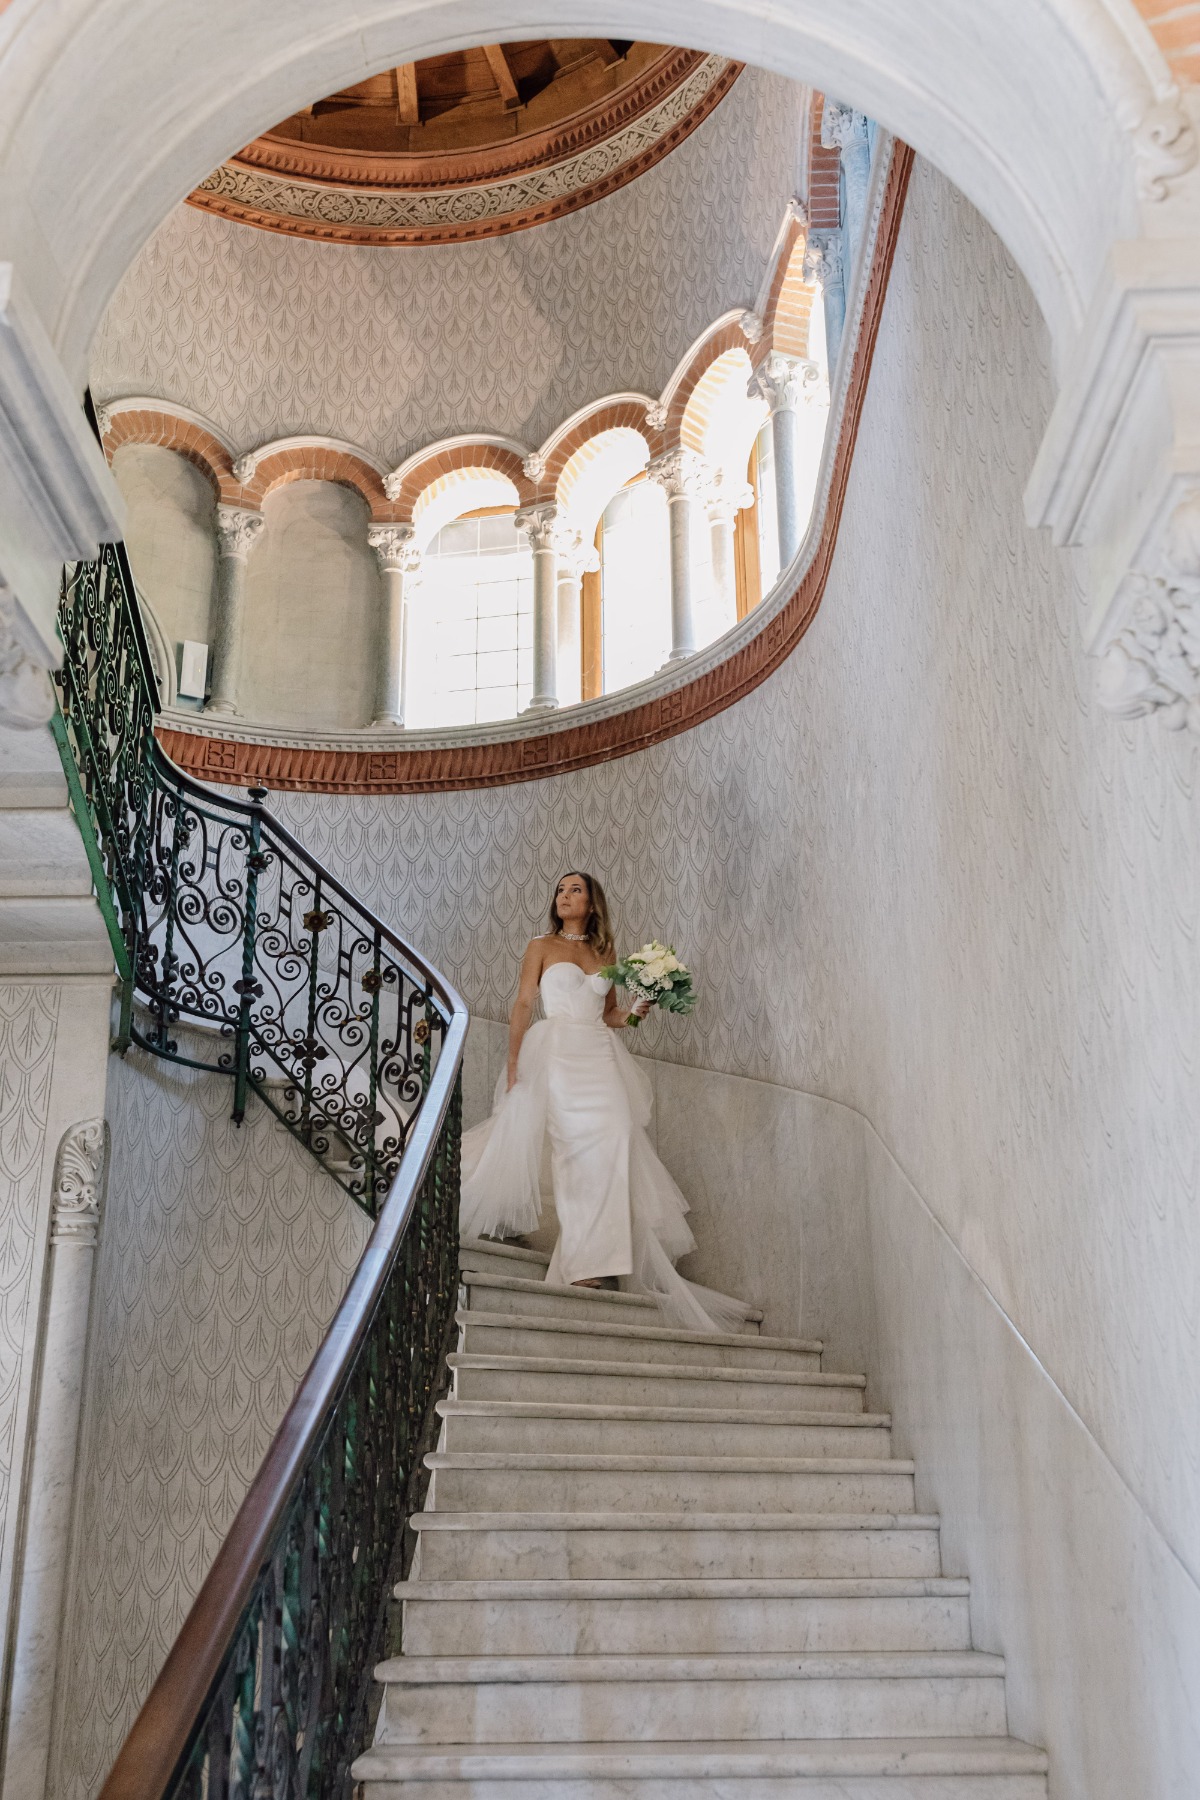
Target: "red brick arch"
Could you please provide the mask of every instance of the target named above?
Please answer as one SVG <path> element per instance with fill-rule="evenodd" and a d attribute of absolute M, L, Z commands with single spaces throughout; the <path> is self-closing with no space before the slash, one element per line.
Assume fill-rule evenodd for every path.
<path fill-rule="evenodd" d="M 542 497 L 542 489 L 525 475 L 522 460 L 516 452 L 499 445 L 484 443 L 469 443 L 443 448 L 434 445 L 407 471 L 390 516 L 402 522 L 411 523 L 416 502 L 434 481 L 452 472 L 471 469 L 497 470 L 510 479 L 518 491 L 518 505 L 529 505 Z"/>

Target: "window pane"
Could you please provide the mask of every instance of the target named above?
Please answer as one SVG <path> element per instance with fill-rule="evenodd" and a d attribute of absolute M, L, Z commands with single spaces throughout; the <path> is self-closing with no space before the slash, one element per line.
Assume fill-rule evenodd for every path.
<path fill-rule="evenodd" d="M 670 563 L 667 502 L 661 486 L 645 480 L 621 491 L 605 510 L 601 531 L 601 583 L 603 662 L 603 690 L 607 693 L 648 677 L 664 664 L 670 651 Z"/>
<path fill-rule="evenodd" d="M 532 643 L 532 553 L 510 514 L 455 521 L 443 528 L 424 554 L 419 582 L 412 589 L 409 611 L 409 664 L 407 721 L 413 727 L 463 724 L 514 716 L 529 699 L 532 660 L 524 646 Z"/>

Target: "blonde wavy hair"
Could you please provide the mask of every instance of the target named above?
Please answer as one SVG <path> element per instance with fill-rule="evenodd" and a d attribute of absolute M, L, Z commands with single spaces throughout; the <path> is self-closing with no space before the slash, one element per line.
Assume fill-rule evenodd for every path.
<path fill-rule="evenodd" d="M 611 951 L 614 942 L 607 901 L 602 886 L 596 877 L 582 870 L 569 870 L 556 882 L 549 906 L 550 935 L 562 934 L 563 924 L 557 913 L 557 894 L 562 881 L 572 874 L 583 881 L 587 889 L 589 909 L 585 925 L 586 939 L 598 955 L 602 956 Z"/>

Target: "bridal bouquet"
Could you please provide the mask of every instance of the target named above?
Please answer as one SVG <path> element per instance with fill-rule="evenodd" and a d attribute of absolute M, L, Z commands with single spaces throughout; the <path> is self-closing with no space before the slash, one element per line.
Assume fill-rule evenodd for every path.
<path fill-rule="evenodd" d="M 683 1014 L 691 1013 L 696 1001 L 691 974 L 675 955 L 673 948 L 652 940 L 616 964 L 601 971 L 605 978 L 616 982 L 626 989 L 634 1003 L 645 1000 L 668 1011 Z M 633 1016 L 628 1023 L 635 1028 L 640 1020 Z"/>

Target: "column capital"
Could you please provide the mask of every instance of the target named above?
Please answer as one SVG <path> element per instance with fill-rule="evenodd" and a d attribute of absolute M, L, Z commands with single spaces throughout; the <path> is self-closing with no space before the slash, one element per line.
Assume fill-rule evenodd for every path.
<path fill-rule="evenodd" d="M 516 528 L 524 533 L 534 552 L 555 552 L 559 551 L 563 525 L 559 517 L 557 506 L 552 501 L 520 509 L 516 514 L 514 521 Z"/>
<path fill-rule="evenodd" d="M 865 145 L 867 141 L 867 116 L 846 104 L 827 100 L 823 106 L 821 129 L 821 144 L 825 149 L 836 148 L 843 151 Z"/>
<path fill-rule="evenodd" d="M 222 502 L 216 507 L 216 529 L 220 553 L 223 558 L 245 560 L 264 527 L 265 522 L 261 512 L 229 505 Z"/>
<path fill-rule="evenodd" d="M 710 497 L 717 474 L 705 459 L 692 450 L 680 447 L 667 452 L 653 459 L 647 469 L 647 476 L 663 488 L 669 500 L 685 498 L 703 501 Z"/>
<path fill-rule="evenodd" d="M 726 483 L 723 471 L 717 477 L 707 503 L 707 517 L 712 524 L 731 524 L 739 511 L 752 504 L 755 498 L 754 490 L 749 483 Z"/>
<path fill-rule="evenodd" d="M 99 1229 L 102 1191 L 108 1144 L 107 1127 L 101 1118 L 75 1124 L 65 1133 L 59 1145 L 55 1170 L 50 1232 L 51 1242 L 75 1244 L 87 1247 L 95 1245 Z"/>
<path fill-rule="evenodd" d="M 379 523 L 369 525 L 367 535 L 368 545 L 374 553 L 381 572 L 393 571 L 408 574 L 414 573 L 420 567 L 421 553 L 415 542 L 415 528 L 409 524 Z"/>
<path fill-rule="evenodd" d="M 809 233 L 806 243 L 803 261 L 803 275 L 805 282 L 826 288 L 841 279 L 843 270 L 843 256 L 840 230 L 814 230 Z"/>
<path fill-rule="evenodd" d="M 578 582 L 584 573 L 595 572 L 600 568 L 600 557 L 594 543 L 584 541 L 580 532 L 564 528 L 558 547 L 559 553 L 559 578 Z"/>
<path fill-rule="evenodd" d="M 796 411 L 807 401 L 816 397 L 820 382 L 820 368 L 813 360 L 790 357 L 779 351 L 772 351 L 751 377 L 747 386 L 748 395 L 765 399 L 773 414 L 780 411 Z"/>

